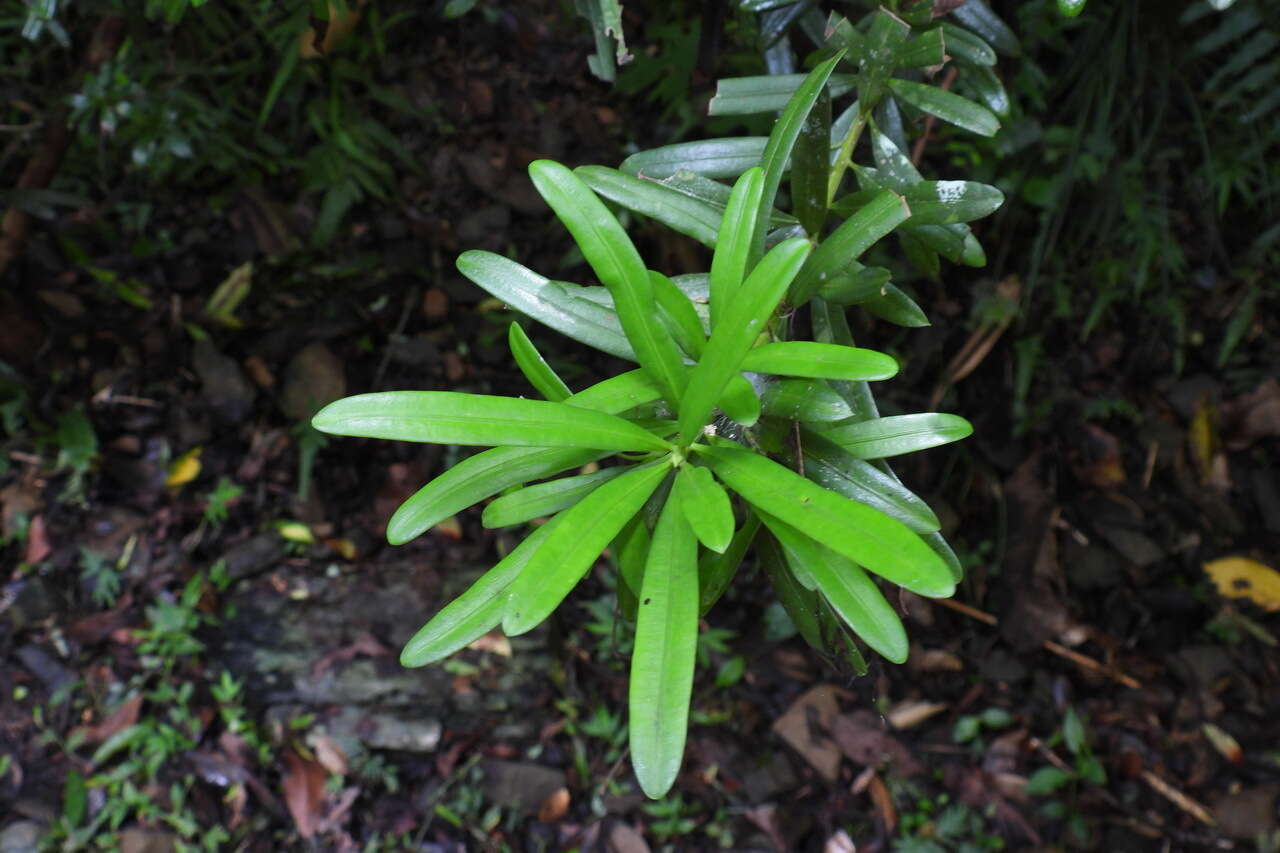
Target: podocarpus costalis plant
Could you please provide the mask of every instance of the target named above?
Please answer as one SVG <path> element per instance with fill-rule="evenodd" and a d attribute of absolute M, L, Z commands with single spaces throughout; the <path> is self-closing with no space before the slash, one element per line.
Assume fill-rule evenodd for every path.
<path fill-rule="evenodd" d="M 630 684 L 630 741 L 633 766 L 645 794 L 659 798 L 674 784 L 683 756 L 699 619 L 719 598 L 752 550 L 802 636 L 818 649 L 839 649 L 858 665 L 862 659 L 848 630 L 890 661 L 906 660 L 906 630 L 873 576 L 930 598 L 952 595 L 961 570 L 928 506 L 900 483 L 884 459 L 964 438 L 972 429 L 960 416 L 933 413 L 880 417 L 867 383 L 889 379 L 899 370 L 892 356 L 853 346 L 844 306 L 858 303 L 904 326 L 925 324 L 922 309 L 890 283 L 889 271 L 857 260 L 874 244 L 895 231 L 915 262 L 936 266 L 938 256 L 979 263 L 982 250 L 964 222 L 989 214 L 1003 201 L 996 188 L 964 181 L 925 181 L 906 155 L 902 101 L 988 135 L 999 126 L 994 114 L 979 104 L 911 79 L 914 68 L 944 64 L 946 31 L 915 5 L 915 19 L 878 9 L 857 25 L 832 16 L 823 58 L 809 74 L 722 81 L 717 98 L 747 98 L 744 109 L 782 109 L 770 136 L 683 144 L 635 154 L 618 170 L 535 161 L 528 169 L 535 187 L 570 232 L 602 287 L 552 281 L 496 253 L 468 251 L 457 260 L 460 272 L 519 311 L 597 349 L 637 362 L 640 367 L 574 393 L 543 359 L 517 322 L 509 330 L 515 362 L 543 400 L 432 391 L 369 393 L 333 402 L 313 418 L 316 429 L 337 434 L 464 445 L 495 445 L 454 465 L 403 504 L 389 522 L 387 536 L 395 545 L 409 540 L 451 515 L 494 496 L 481 517 L 488 528 L 547 520 L 408 641 L 400 660 L 410 667 L 438 661 L 496 628 L 517 636 L 548 617 L 608 547 L 617 557 L 623 611 L 637 621 Z M 708 274 L 670 278 L 649 268 L 600 196 L 687 234 L 714 250 Z M 874 168 L 852 162 L 858 141 L 869 128 Z M 852 90 L 859 101 L 833 122 L 830 101 Z M 792 214 L 778 211 L 779 189 L 789 171 Z M 804 313 L 815 340 L 791 339 Z M 842 194 L 842 177 L 853 168 L 861 188 Z M 833 76 L 840 62 L 857 62 L 856 74 Z M 582 475 L 583 466 L 608 459 L 614 463 Z M 985 41 L 967 29 L 969 47 Z"/>

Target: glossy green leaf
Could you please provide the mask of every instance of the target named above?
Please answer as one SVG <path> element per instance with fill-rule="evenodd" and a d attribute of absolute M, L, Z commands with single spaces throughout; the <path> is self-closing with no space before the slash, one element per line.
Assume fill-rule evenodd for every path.
<path fill-rule="evenodd" d="M 908 656 L 909 645 L 905 629 L 899 617 L 874 582 L 861 567 L 852 561 L 811 540 L 803 543 L 803 534 L 775 519 L 766 518 L 765 522 L 778 537 L 786 559 L 797 579 L 804 575 L 811 577 L 817 588 L 847 626 L 883 657 L 896 663 L 903 663 Z M 792 543 L 800 543 L 802 547 L 792 547 Z"/>
<path fill-rule="evenodd" d="M 482 524 L 487 528 L 499 528 L 519 524 L 556 513 L 573 505 L 601 485 L 626 471 L 626 467 L 612 467 L 591 473 L 563 478 L 526 487 L 500 497 L 485 507 L 482 516 Z"/>
<path fill-rule="evenodd" d="M 962 66 L 962 81 L 983 104 L 999 117 L 1008 117 L 1011 111 L 1011 100 L 1002 82 L 992 69 L 984 66 Z"/>
<path fill-rule="evenodd" d="M 796 305 L 803 304 L 816 293 L 825 281 L 839 273 L 850 261 L 855 260 L 872 245 L 908 218 L 911 211 L 902 197 L 885 189 L 844 222 L 813 251 L 795 281 L 791 302 Z"/>
<path fill-rule="evenodd" d="M 869 16 L 870 20 L 866 42 L 866 49 L 860 58 L 860 76 L 858 90 L 859 101 L 864 104 L 876 104 L 883 96 L 885 83 L 897 67 L 896 53 L 909 36 L 911 29 L 907 23 L 886 8 L 881 7 Z"/>
<path fill-rule="evenodd" d="M 971 181 L 922 181 L 907 188 L 903 194 L 911 210 L 911 217 L 906 221 L 910 225 L 938 225 L 972 221 L 987 216 L 999 208 L 1005 199 L 1003 193 L 994 186 Z"/>
<path fill-rule="evenodd" d="M 891 79 L 886 83 L 898 98 L 924 111 L 950 123 L 983 136 L 994 136 L 1001 127 L 998 118 L 987 108 L 967 99 L 937 87 L 899 79 Z"/>
<path fill-rule="evenodd" d="M 714 208 L 722 218 L 731 197 L 731 187 L 723 183 L 689 171 L 681 171 L 660 181 L 662 185 Z M 775 208 L 770 213 L 770 226 L 797 225 L 796 217 Z"/>
<path fill-rule="evenodd" d="M 1004 21 L 994 14 L 983 0 L 968 0 L 952 12 L 953 18 L 958 22 L 981 37 L 1001 53 L 1012 56 L 1018 55 L 1021 50 L 1017 37 Z"/>
<path fill-rule="evenodd" d="M 853 412 L 841 396 L 823 380 L 785 379 L 768 384 L 762 399 L 763 412 L 770 416 L 811 423 L 828 423 L 844 420 L 852 416 Z"/>
<path fill-rule="evenodd" d="M 754 265 L 754 261 L 763 254 L 768 215 L 774 206 L 776 196 L 797 139 L 813 107 L 837 64 L 843 57 L 842 51 L 816 67 L 807 75 L 787 103 L 774 126 L 760 160 L 760 165 L 763 171 L 763 189 L 748 262 L 748 271 Z"/>
<path fill-rule="evenodd" d="M 805 81 L 807 74 L 780 74 L 737 78 L 724 78 L 717 81 L 716 93 L 708 105 L 708 114 L 712 116 L 741 115 L 777 112 L 784 109 Z M 853 90 L 856 80 L 855 74 L 831 74 L 830 79 L 831 97 L 838 97 Z"/>
<path fill-rule="evenodd" d="M 647 560 L 651 541 L 651 535 L 643 510 L 635 516 L 626 524 L 610 546 L 618 565 L 619 579 L 616 587 L 619 610 L 628 621 L 634 622 L 638 607 L 638 598 L 643 583 L 644 567 Z"/>
<path fill-rule="evenodd" d="M 602 300 L 588 297 L 589 292 L 600 291 L 607 296 L 605 288 L 590 288 L 568 283 L 553 281 L 505 257 L 489 252 L 474 250 L 462 253 L 455 264 L 462 274 L 495 297 L 517 310 L 573 339 L 615 356 L 635 361 L 636 357 L 612 308 L 612 297 Z"/>
<path fill-rule="evenodd" d="M 820 597 L 817 593 L 805 588 L 797 581 L 786 559 L 784 550 L 773 536 L 759 536 L 756 540 L 761 565 L 769 579 L 778 600 L 805 641 L 813 648 L 826 651 L 824 632 L 819 619 Z"/>
<path fill-rule="evenodd" d="M 910 264 L 927 277 L 938 281 L 941 271 L 941 264 L 939 254 L 923 242 L 917 235 L 906 229 L 899 229 L 895 234 L 906 259 Z"/>
<path fill-rule="evenodd" d="M 930 325 L 929 320 L 917 303 L 901 290 L 891 283 L 885 283 L 878 292 L 860 303 L 861 307 L 880 318 L 904 327 L 922 327 Z"/>
<path fill-rule="evenodd" d="M 718 446 L 700 449 L 700 455 L 724 483 L 752 504 L 785 522 L 816 541 L 909 590 L 928 597 L 944 597 L 953 594 L 955 585 L 949 570 L 940 558 L 906 526 L 876 510 L 823 488 L 763 456 L 733 447 Z"/>
<path fill-rule="evenodd" d="M 514 322 L 510 325 L 508 340 L 510 348 L 519 368 L 531 385 L 548 400 L 555 402 L 561 402 L 571 396 L 572 392 L 545 360 L 519 324 Z"/>
<path fill-rule="evenodd" d="M 702 430 L 731 378 L 737 374 L 741 361 L 768 321 L 812 247 L 806 239 L 794 238 L 773 248 L 750 274 L 730 303 L 712 334 L 703 357 L 693 369 L 686 392 L 679 406 L 679 445 L 688 446 Z"/>
<path fill-rule="evenodd" d="M 1076 17 L 1082 12 L 1086 4 L 1086 0 L 1057 0 L 1057 7 L 1059 12 L 1066 17 Z"/>
<path fill-rule="evenodd" d="M 760 527 L 759 518 L 753 513 L 749 512 L 743 524 L 734 534 L 729 545 L 723 553 L 707 552 L 699 562 L 698 572 L 699 582 L 699 617 L 704 616 L 714 605 L 728 587 L 743 561 Z"/>
<path fill-rule="evenodd" d="M 554 518 L 529 535 L 506 556 L 427 622 L 405 645 L 400 656 L 401 665 L 408 667 L 424 666 L 442 659 L 467 646 L 499 625 L 505 608 L 507 591 L 527 565 L 532 555 L 561 521 Z"/>
<path fill-rule="evenodd" d="M 942 28 L 934 28 L 916 33 L 914 37 L 898 46 L 894 51 L 894 62 L 898 67 L 917 68 L 942 65 L 946 57 Z"/>
<path fill-rule="evenodd" d="M 661 391 L 649 376 L 643 370 L 633 370 L 610 378 L 587 388 L 562 401 L 568 405 L 610 414 L 618 414 L 660 399 Z"/>
<path fill-rule="evenodd" d="M 844 17 L 832 11 L 829 15 L 824 28 L 825 42 L 828 47 L 834 49 L 845 49 L 850 60 L 857 61 L 866 49 L 866 37 L 858 30 Z"/>
<path fill-rule="evenodd" d="M 618 451 L 667 450 L 666 443 L 628 421 L 615 416 L 554 402 L 453 392 L 403 391 L 355 395 L 331 403 L 313 417 L 312 424 L 319 431 L 334 434 L 407 441 L 467 445 L 508 445 L 542 447 L 571 447 Z"/>
<path fill-rule="evenodd" d="M 573 171 L 597 193 L 623 207 L 651 218 L 710 247 L 714 247 L 722 212 L 698 200 L 669 188 L 661 183 L 638 178 L 621 171 L 595 165 L 579 167 Z"/>
<path fill-rule="evenodd" d="M 708 548 L 718 553 L 723 553 L 729 545 L 734 534 L 734 516 L 727 492 L 717 483 L 709 470 L 699 466 L 685 465 L 679 470 L 672 494 L 677 497 L 687 521 L 699 541 Z"/>
<path fill-rule="evenodd" d="M 661 513 L 653 535 L 639 599 L 629 687 L 629 727 L 632 764 L 643 792 L 653 799 L 667 794 L 680 769 L 684 752 L 696 654 L 698 623 L 697 541 L 680 508 L 669 500 Z"/>
<path fill-rule="evenodd" d="M 927 246 L 953 262 L 975 267 L 985 266 L 986 261 L 985 254 L 968 225 L 961 223 L 945 225 L 904 226 L 904 228 L 917 237 Z"/>
<path fill-rule="evenodd" d="M 945 36 L 947 52 L 953 57 L 974 65 L 987 67 L 996 65 L 996 54 L 987 41 L 969 30 L 943 21 L 940 27 Z"/>
<path fill-rule="evenodd" d="M 750 350 L 742 362 L 742 370 L 799 377 L 852 380 L 881 380 L 890 378 L 898 373 L 898 363 L 890 356 L 873 350 L 802 341 L 770 343 Z"/>
<path fill-rule="evenodd" d="M 845 269 L 824 281 L 817 294 L 824 299 L 836 305 L 848 305 L 861 303 L 880 293 L 891 278 L 891 271 L 882 267 L 866 267 L 856 262 L 851 262 Z M 900 236 L 904 231 L 898 230 L 896 235 Z"/>
<path fill-rule="evenodd" d="M 854 346 L 854 341 L 848 325 L 846 313 L 843 307 L 829 303 L 819 297 L 812 300 L 810 313 L 813 335 L 818 342 L 831 343 L 846 346 Z M 835 381 L 830 383 L 831 388 L 850 410 L 850 417 L 859 420 L 878 417 L 878 410 L 868 382 L 855 382 Z"/>
<path fill-rule="evenodd" d="M 828 181 L 831 169 L 830 158 L 831 96 L 828 87 L 821 90 L 797 138 L 791 160 L 790 196 L 792 208 L 808 235 L 821 235 L 828 209 Z"/>
<path fill-rule="evenodd" d="M 660 273 L 653 271 L 649 271 L 650 278 L 661 319 L 680 348 L 694 360 L 700 358 L 706 344 L 706 334 L 700 317 L 689 297 L 668 278 Z"/>
<path fill-rule="evenodd" d="M 951 572 L 953 579 L 958 583 L 963 579 L 964 575 L 963 567 L 954 551 L 940 532 L 921 534 L 922 541 L 938 554 Z"/>
<path fill-rule="evenodd" d="M 576 468 L 609 454 L 601 451 L 554 447 L 546 448 L 500 447 L 479 453 L 461 461 L 419 490 L 399 507 L 388 522 L 386 536 L 391 545 L 398 545 L 407 542 L 454 514 L 511 486 Z"/>
<path fill-rule="evenodd" d="M 972 433 L 972 425 L 965 419 L 955 415 L 940 413 L 920 413 L 915 414 L 885 417 L 832 427 L 822 430 L 823 437 L 841 446 L 848 453 L 862 459 L 876 459 L 896 456 L 942 445 L 963 439 Z"/>
<path fill-rule="evenodd" d="M 503 630 L 510 636 L 522 634 L 540 624 L 559 604 L 588 570 L 603 550 L 639 510 L 671 469 L 665 464 L 656 464 L 630 470 L 599 487 L 558 517 L 565 519 L 533 554 L 525 570 L 510 588 L 503 618 Z"/>
<path fill-rule="evenodd" d="M 807 567 L 821 558 L 819 552 L 820 546 L 806 535 L 777 518 L 755 507 L 755 510 L 770 533 L 782 548 L 795 579 L 805 590 L 818 590 L 818 583 Z"/>
<path fill-rule="evenodd" d="M 529 173 L 535 187 L 573 236 L 588 263 L 613 297 L 619 321 L 642 367 L 653 377 L 668 399 L 679 399 L 684 387 L 682 361 L 675 344 L 655 315 L 653 294 L 647 270 L 626 232 L 591 189 L 567 168 L 553 161 L 539 160 L 530 164 Z"/>
<path fill-rule="evenodd" d="M 909 187 L 922 181 L 922 176 L 905 152 L 899 148 L 889 135 L 880 132 L 874 125 L 871 131 L 872 151 L 878 174 L 878 185 L 903 194 Z"/>
<path fill-rule="evenodd" d="M 768 142 L 767 137 L 737 137 L 670 144 L 628 156 L 620 165 L 621 171 L 655 180 L 667 179 L 683 169 L 709 178 L 735 178 L 750 168 L 759 164 Z"/>
<path fill-rule="evenodd" d="M 823 487 L 877 510 L 903 523 L 914 532 L 921 534 L 936 532 L 940 529 L 940 522 L 927 503 L 903 486 L 897 479 L 845 450 L 839 445 L 807 429 L 801 433 L 805 476 Z"/>
<path fill-rule="evenodd" d="M 755 425 L 762 413 L 762 404 L 753 385 L 740 374 L 730 378 L 718 403 L 720 410 L 726 417 L 743 426 L 749 427 Z"/>
<path fill-rule="evenodd" d="M 713 330 L 729 303 L 729 299 L 740 287 L 745 277 L 763 190 L 763 171 L 756 166 L 743 173 L 732 189 L 723 218 L 711 264 L 709 283 L 710 318 Z"/>

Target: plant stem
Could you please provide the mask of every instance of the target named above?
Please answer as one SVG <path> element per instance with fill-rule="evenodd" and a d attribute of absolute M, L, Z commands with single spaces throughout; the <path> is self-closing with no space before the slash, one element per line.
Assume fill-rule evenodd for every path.
<path fill-rule="evenodd" d="M 834 201 L 836 192 L 846 169 L 852 166 L 852 153 L 869 118 L 869 111 L 860 109 L 857 117 L 843 141 L 837 158 L 831 169 L 828 184 L 828 207 Z"/>

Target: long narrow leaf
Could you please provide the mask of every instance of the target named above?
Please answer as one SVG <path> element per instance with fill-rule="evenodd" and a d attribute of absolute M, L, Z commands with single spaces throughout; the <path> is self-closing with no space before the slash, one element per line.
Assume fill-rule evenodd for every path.
<path fill-rule="evenodd" d="M 937 87 L 899 79 L 890 79 L 887 84 L 894 94 L 904 101 L 947 122 L 983 136 L 994 136 L 1000 128 L 999 119 L 987 108 L 967 99 Z"/>
<path fill-rule="evenodd" d="M 768 384 L 762 399 L 763 412 L 768 415 L 797 421 L 821 424 L 845 420 L 853 416 L 854 412 L 848 403 L 826 381 L 818 380 L 786 379 Z"/>
<path fill-rule="evenodd" d="M 706 204 L 654 181 L 642 180 L 620 171 L 601 166 L 582 166 L 574 170 L 594 191 L 623 207 L 661 222 L 676 231 L 691 237 L 709 247 L 714 247 L 717 233 L 720 226 L 721 212 Z"/>
<path fill-rule="evenodd" d="M 744 172 L 735 184 L 728 201 L 712 259 L 709 280 L 710 292 L 709 297 L 711 325 L 713 330 L 729 303 L 730 296 L 740 287 L 746 275 L 748 261 L 763 189 L 763 172 L 757 167 Z"/>
<path fill-rule="evenodd" d="M 795 238 L 775 246 L 750 275 L 723 315 L 723 320 L 713 331 L 702 360 L 696 365 L 689 380 L 687 391 L 679 406 L 679 444 L 687 447 L 701 431 L 730 379 L 737 373 L 742 359 L 771 316 L 811 248 L 807 240 Z"/>
<path fill-rule="evenodd" d="M 767 137 L 737 137 L 671 144 L 633 154 L 620 163 L 620 171 L 655 180 L 666 179 L 684 169 L 711 179 L 735 178 L 759 163 L 768 142 Z"/>
<path fill-rule="evenodd" d="M 678 400 L 684 387 L 684 374 L 676 345 L 654 315 L 654 300 L 647 270 L 626 232 L 591 189 L 562 164 L 540 159 L 529 165 L 529 173 L 535 187 L 573 236 L 587 261 L 613 297 L 616 310 L 623 329 L 641 365 L 655 380 L 669 399 Z"/>
<path fill-rule="evenodd" d="M 946 597 L 954 593 L 955 582 L 943 561 L 906 526 L 878 511 L 823 488 L 765 457 L 744 450 L 718 446 L 701 450 L 701 455 L 721 480 L 751 503 L 794 527 L 824 545 L 907 589 L 927 597 Z"/>
<path fill-rule="evenodd" d="M 698 623 L 697 541 L 680 508 L 669 500 L 661 513 L 653 535 L 639 599 L 629 693 L 629 726 L 632 763 L 642 790 L 651 798 L 659 798 L 667 793 L 679 772 L 684 752 L 696 654 Z"/>
<path fill-rule="evenodd" d="M 519 324 L 514 321 L 509 328 L 509 346 L 519 368 L 531 385 L 548 400 L 555 402 L 562 402 L 572 395 L 571 391 L 545 360 Z"/>
<path fill-rule="evenodd" d="M 486 506 L 482 515 L 482 524 L 487 528 L 499 528 L 519 524 L 556 513 L 573 505 L 601 485 L 626 471 L 625 467 L 613 467 L 591 473 L 563 478 L 526 487 L 502 496 Z"/>
<path fill-rule="evenodd" d="M 424 666 L 439 660 L 465 647 L 500 624 L 506 601 L 506 591 L 528 564 L 531 556 L 559 523 L 559 519 L 553 519 L 524 539 L 520 544 L 424 625 L 405 645 L 400 656 L 401 665 L 408 667 Z"/>
<path fill-rule="evenodd" d="M 939 413 L 922 413 L 908 415 L 884 417 L 825 429 L 822 434 L 829 440 L 839 445 L 847 452 L 859 458 L 868 459 L 886 458 L 938 446 L 963 439 L 972 433 L 972 425 L 965 419 L 955 415 Z"/>
<path fill-rule="evenodd" d="M 714 116 L 755 114 L 782 111 L 806 79 L 805 74 L 780 74 L 735 78 L 724 78 L 717 81 L 716 92 L 707 107 L 708 115 Z M 856 80 L 855 74 L 831 74 L 830 79 L 831 98 L 838 97 L 853 90 Z"/>
<path fill-rule="evenodd" d="M 522 634 L 537 626 L 553 611 L 584 575 L 603 550 L 639 510 L 670 470 L 665 464 L 657 464 L 631 470 L 601 486 L 562 514 L 564 521 L 539 547 L 518 579 L 510 588 L 503 618 L 503 630 L 510 636 Z"/>
<path fill-rule="evenodd" d="M 706 333 L 698 313 L 689 297 L 668 278 L 660 273 L 651 270 L 649 272 L 659 312 L 670 333 L 682 350 L 695 360 L 701 357 L 706 345 Z"/>
<path fill-rule="evenodd" d="M 752 512 L 748 511 L 747 517 L 743 524 L 735 533 L 728 547 L 721 555 L 710 551 L 700 560 L 698 569 L 699 585 L 699 617 L 704 616 L 714 605 L 728 587 L 741 564 L 759 529 L 760 523 L 759 518 Z"/>
<path fill-rule="evenodd" d="M 734 517 L 728 495 L 706 468 L 687 465 L 680 469 L 673 488 L 673 497 L 677 499 L 686 519 L 700 542 L 712 551 L 723 553 L 730 543 L 734 533 Z"/>
<path fill-rule="evenodd" d="M 571 447 L 618 451 L 666 450 L 667 444 L 629 421 L 611 415 L 554 402 L 452 392 L 404 391 L 355 395 L 331 403 L 314 416 L 311 424 L 319 431 L 333 434 L 421 442 L 468 445 L 504 445 L 545 447 Z"/>
<path fill-rule="evenodd" d="M 910 210 L 902 197 L 885 189 L 838 227 L 811 255 L 795 281 L 791 302 L 796 305 L 802 304 L 812 297 L 826 280 L 835 275 L 848 263 L 855 260 L 873 244 L 886 235 L 910 216 Z"/>
<path fill-rule="evenodd" d="M 905 487 L 894 477 L 846 451 L 840 446 L 816 433 L 805 430 L 801 433 L 805 476 L 822 486 L 880 511 L 904 524 L 918 534 L 937 532 L 941 528 L 938 518 L 924 501 Z"/>
<path fill-rule="evenodd" d="M 874 350 L 802 341 L 768 343 L 748 351 L 742 362 L 741 369 L 749 371 L 787 376 L 847 380 L 885 380 L 897 374 L 898 362 L 890 356 Z"/>

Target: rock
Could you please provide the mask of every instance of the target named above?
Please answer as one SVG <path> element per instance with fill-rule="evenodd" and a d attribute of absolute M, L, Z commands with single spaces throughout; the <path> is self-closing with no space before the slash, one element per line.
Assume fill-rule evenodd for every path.
<path fill-rule="evenodd" d="M 1234 666 L 1227 652 L 1221 645 L 1191 645 L 1182 648 L 1171 657 L 1170 662 L 1171 668 L 1188 683 L 1193 686 L 1209 688 L 1221 677 L 1234 671 Z"/>
<path fill-rule="evenodd" d="M 266 570 L 283 558 L 287 549 L 285 540 L 275 531 L 261 533 L 235 545 L 222 555 L 226 573 L 233 580 L 241 580 Z"/>
<path fill-rule="evenodd" d="M 0 853 L 36 853 L 39 849 L 39 840 L 44 833 L 44 827 L 36 821 L 26 820 L 20 820 L 0 830 Z"/>
<path fill-rule="evenodd" d="M 437 719 L 422 715 L 411 717 L 388 713 L 364 713 L 349 707 L 336 718 L 326 721 L 325 727 L 336 738 L 351 738 L 357 740 L 370 749 L 387 749 L 422 753 L 433 752 L 441 741 L 442 723 Z"/>
<path fill-rule="evenodd" d="M 280 406 L 286 415 L 297 420 L 307 420 L 320 408 L 346 394 L 346 382 L 343 364 L 323 343 L 313 342 L 297 353 L 286 368 L 284 383 Z"/>
<path fill-rule="evenodd" d="M 37 576 L 26 576 L 5 585 L 0 593 L 0 624 L 7 624 L 12 632 L 16 633 L 31 627 L 52 614 L 62 603 L 60 597 L 44 578 Z"/>
<path fill-rule="evenodd" d="M 1096 529 L 1107 542 L 1127 560 L 1140 569 L 1164 559 L 1166 555 L 1165 551 L 1146 535 L 1135 530 L 1123 526 L 1107 524 L 1097 524 Z"/>
<path fill-rule="evenodd" d="M 512 807 L 527 811 L 537 809 L 547 798 L 566 785 L 566 779 L 563 771 L 533 763 L 489 760 L 482 763 L 484 774 L 484 789 L 488 798 L 498 805 Z"/>
<path fill-rule="evenodd" d="M 1068 580 L 1072 587 L 1082 590 L 1107 590 L 1116 588 L 1124 579 L 1124 569 L 1114 553 L 1107 548 L 1095 545 L 1082 545 L 1073 539 L 1068 539 L 1065 544 L 1062 564 L 1065 568 Z"/>
<path fill-rule="evenodd" d="M 1271 835 L 1277 829 L 1276 800 L 1280 785 L 1268 784 L 1219 797 L 1213 804 L 1212 810 L 1222 833 L 1237 840 L 1250 841 Z"/>
<path fill-rule="evenodd" d="M 26 669 L 36 676 L 51 693 L 57 691 L 77 682 L 80 678 L 77 673 L 62 664 L 47 651 L 35 645 L 26 645 L 16 650 L 16 655 Z"/>
<path fill-rule="evenodd" d="M 211 411 L 218 420 L 227 424 L 240 423 L 252 410 L 256 391 L 235 360 L 222 354 L 207 340 L 196 341 L 193 353 L 193 366 L 202 384 L 202 393 Z"/>
<path fill-rule="evenodd" d="M 177 837 L 172 833 L 161 830 L 138 828 L 131 828 L 121 831 L 118 850 L 122 853 L 172 853 L 175 849 Z"/>

